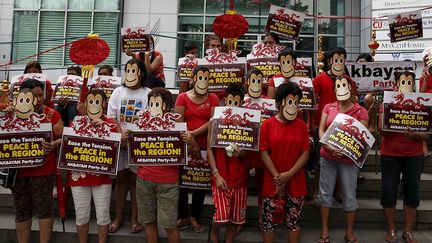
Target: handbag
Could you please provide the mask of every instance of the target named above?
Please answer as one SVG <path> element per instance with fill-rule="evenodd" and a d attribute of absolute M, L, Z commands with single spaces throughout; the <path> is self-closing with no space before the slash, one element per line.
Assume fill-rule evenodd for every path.
<path fill-rule="evenodd" d="M 14 187 L 16 179 L 17 173 L 17 169 L 13 169 L 1 169 L 0 172 L 0 186 L 5 187 L 3 188 L 11 189 Z"/>

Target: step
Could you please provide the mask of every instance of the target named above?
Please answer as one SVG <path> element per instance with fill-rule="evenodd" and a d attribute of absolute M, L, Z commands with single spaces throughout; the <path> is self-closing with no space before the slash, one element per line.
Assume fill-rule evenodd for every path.
<path fill-rule="evenodd" d="M 77 238 L 74 218 L 68 218 L 65 223 L 65 232 L 62 231 L 61 221 L 55 220 L 53 231 L 52 242 L 73 243 L 77 242 Z M 385 229 L 383 224 L 373 229 L 369 228 L 363 228 L 359 222 L 355 227 L 356 238 L 361 242 L 368 243 L 382 242 L 385 235 Z M 0 242 L 16 242 L 15 225 L 10 223 L 14 221 L 14 213 L 0 213 Z M 110 234 L 108 240 L 111 243 L 141 243 L 146 242 L 144 233 L 135 234 L 131 234 L 125 226 L 115 234 Z M 244 230 L 238 235 L 235 241 L 239 243 L 258 242 L 262 242 L 262 234 L 258 231 L 257 227 L 251 226 L 246 226 Z M 320 231 L 320 227 L 314 227 L 302 226 L 301 237 L 300 243 L 315 243 L 319 235 Z M 198 235 L 188 229 L 180 232 L 182 242 L 191 243 L 207 243 L 207 230 L 204 234 Z M 337 226 L 331 225 L 330 234 L 332 242 L 342 243 L 345 234 L 343 226 Z M 417 230 L 413 232 L 415 236 L 421 243 L 432 242 L 432 232 L 429 230 Z M 279 226 L 275 232 L 275 243 L 286 242 L 287 233 L 285 227 Z M 89 242 L 97 242 L 97 227 L 94 220 L 91 219 L 89 231 Z M 33 219 L 32 233 L 30 242 L 34 243 L 38 242 L 38 228 L 37 219 Z M 159 242 L 164 243 L 168 242 L 165 233 L 163 229 L 159 229 L 159 234 L 161 239 Z M 224 233 L 223 229 L 220 233 L 221 238 Z"/>

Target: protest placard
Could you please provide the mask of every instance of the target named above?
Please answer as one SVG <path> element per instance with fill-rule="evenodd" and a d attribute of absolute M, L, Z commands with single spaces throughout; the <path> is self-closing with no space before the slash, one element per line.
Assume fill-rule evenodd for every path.
<path fill-rule="evenodd" d="M 211 169 L 207 161 L 207 151 L 201 151 L 201 158 L 188 157 L 188 164 L 180 167 L 180 171 L 179 176 L 180 182 L 179 186 L 183 188 L 199 189 L 203 189 L 210 190 L 211 188 Z"/>
<path fill-rule="evenodd" d="M 225 107 L 215 107 L 214 112 L 213 121 L 211 129 L 211 147 L 222 147 L 224 148 L 232 144 L 234 144 L 243 149 L 257 151 L 259 150 L 259 135 L 261 116 L 261 112 L 258 110 L 249 109 L 245 108 L 224 106 Z"/>
<path fill-rule="evenodd" d="M 74 102 L 78 102 L 80 98 L 83 81 L 81 77 L 80 76 L 70 75 L 63 75 L 58 78 L 58 80 L 54 91 L 53 100 L 57 101 L 61 98 L 66 98 L 70 101 Z"/>
<path fill-rule="evenodd" d="M 390 35 L 390 39 L 391 43 L 401 41 L 423 37 L 423 29 L 422 16 L 421 11 L 416 11 L 412 12 L 406 12 L 388 16 Z"/>
<path fill-rule="evenodd" d="M 402 132 L 408 129 L 419 132 L 432 132 L 432 94 L 426 93 L 414 93 L 412 92 L 406 93 L 385 91 L 384 94 L 384 98 L 383 102 L 384 106 L 383 121 L 383 130 L 388 131 Z"/>
<path fill-rule="evenodd" d="M 313 84 L 311 79 L 307 77 L 303 78 L 304 77 L 290 77 L 289 81 L 295 83 L 301 88 L 302 92 L 302 97 L 300 97 L 299 105 L 298 105 L 300 109 L 310 110 L 314 110 L 317 109 L 316 99 L 315 96 L 314 91 Z M 275 84 L 276 86 L 276 81 Z"/>
<path fill-rule="evenodd" d="M 305 14 L 300 12 L 295 11 L 285 8 L 274 5 L 271 5 L 270 8 L 266 26 L 265 28 L 265 32 L 270 32 L 278 34 L 280 37 L 285 38 L 291 40 L 298 40 L 301 29 L 301 27 L 305 17 Z"/>
<path fill-rule="evenodd" d="M 149 36 L 148 26 L 144 27 L 127 27 L 121 28 L 121 44 L 122 52 L 130 51 L 133 52 L 142 52 L 149 51 L 154 49 L 150 40 L 150 34 Z"/>
<path fill-rule="evenodd" d="M 89 85 L 91 89 L 102 89 L 105 93 L 108 99 L 108 101 L 112 94 L 112 93 L 117 87 L 121 86 L 122 81 L 121 77 L 105 76 L 95 76 L 90 80 Z"/>
<path fill-rule="evenodd" d="M 16 96 L 19 92 L 19 88 L 22 82 L 23 82 L 28 79 L 35 79 L 43 83 L 44 85 L 44 98 L 45 96 L 45 88 L 46 90 L 45 84 L 46 80 L 46 76 L 45 74 L 37 73 L 28 73 L 26 74 L 22 74 L 14 76 L 11 79 L 10 85 L 10 89 L 12 93 L 12 99 L 16 97 Z"/>

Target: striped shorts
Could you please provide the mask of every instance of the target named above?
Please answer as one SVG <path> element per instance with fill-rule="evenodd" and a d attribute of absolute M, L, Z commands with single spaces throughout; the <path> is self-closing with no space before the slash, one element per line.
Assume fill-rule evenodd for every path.
<path fill-rule="evenodd" d="M 220 190 L 214 186 L 212 188 L 212 195 L 213 201 L 215 208 L 215 212 L 213 218 L 213 222 L 218 223 L 225 223 L 230 222 L 234 224 L 244 224 L 246 221 L 246 210 L 247 192 L 247 188 L 236 188 L 224 190 Z"/>

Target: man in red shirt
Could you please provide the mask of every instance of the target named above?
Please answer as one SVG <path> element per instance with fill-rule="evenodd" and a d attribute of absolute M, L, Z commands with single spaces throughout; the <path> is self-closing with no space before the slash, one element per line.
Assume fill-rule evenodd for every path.
<path fill-rule="evenodd" d="M 309 157 L 309 137 L 307 127 L 303 120 L 297 118 L 299 100 L 302 95 L 302 92 L 298 85 L 293 83 L 284 83 L 279 86 L 276 93 L 275 99 L 279 110 L 277 115 L 264 121 L 261 127 L 260 136 L 260 144 L 261 158 L 265 166 L 263 192 L 263 211 L 262 216 L 263 220 L 264 242 L 269 243 L 274 241 L 274 229 L 285 220 L 288 228 L 288 242 L 292 243 L 299 242 L 301 214 L 304 203 L 304 197 L 306 194 L 306 180 L 304 171 L 304 167 Z"/>
<path fill-rule="evenodd" d="M 209 129 L 207 140 L 208 161 L 212 172 L 212 194 L 215 210 L 210 236 L 211 242 L 219 242 L 218 232 L 221 226 L 229 222 L 225 235 L 225 242 L 232 243 L 236 235 L 237 229 L 246 222 L 246 210 L 248 173 L 247 164 L 245 160 L 246 156 L 246 152 L 234 145 L 233 157 L 227 155 L 226 149 L 222 148 L 214 148 L 210 147 L 211 129 Z M 225 94 L 225 106 L 234 106 L 241 107 L 244 97 L 244 92 L 241 86 L 232 84 L 227 87 Z M 212 127 L 213 121 L 210 121 L 209 128 Z"/>

